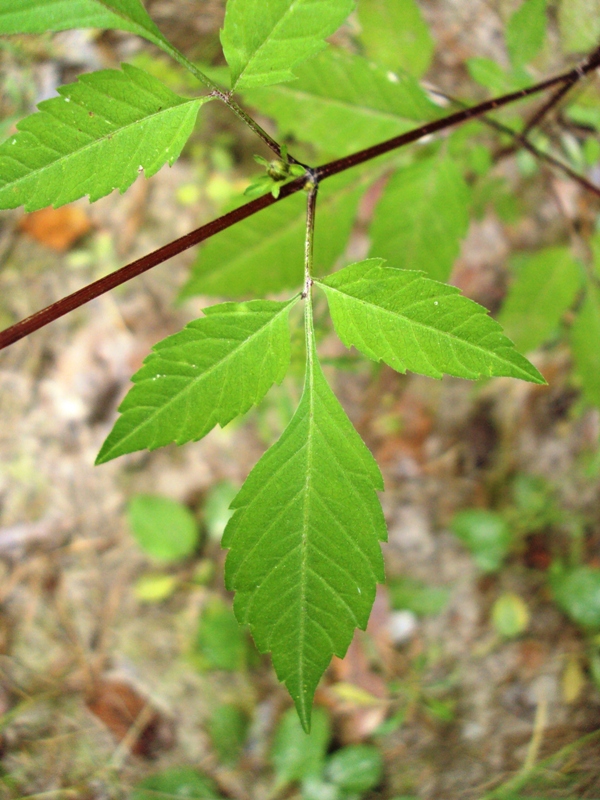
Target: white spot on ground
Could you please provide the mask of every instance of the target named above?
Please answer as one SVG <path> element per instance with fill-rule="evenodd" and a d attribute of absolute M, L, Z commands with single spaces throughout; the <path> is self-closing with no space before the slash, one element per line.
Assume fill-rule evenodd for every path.
<path fill-rule="evenodd" d="M 390 82 L 394 83 L 398 83 L 399 79 L 398 75 L 391 71 L 387 71 L 387 78 Z"/>

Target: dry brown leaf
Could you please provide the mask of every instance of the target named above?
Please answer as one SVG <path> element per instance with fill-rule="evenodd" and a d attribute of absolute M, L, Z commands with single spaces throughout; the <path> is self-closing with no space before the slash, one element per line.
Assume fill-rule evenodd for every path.
<path fill-rule="evenodd" d="M 91 230 L 91 223 L 86 213 L 80 206 L 68 205 L 57 209 L 50 207 L 25 215 L 21 221 L 19 227 L 21 231 L 42 244 L 58 252 L 63 252 L 67 250 L 79 239 Z"/>
<path fill-rule="evenodd" d="M 170 723 L 152 707 L 148 699 L 142 696 L 133 688 L 122 681 L 100 679 L 96 684 L 93 691 L 87 700 L 87 707 L 111 732 L 120 743 L 126 740 L 130 750 L 134 754 L 151 760 L 162 750 L 170 748 L 173 744 L 173 731 Z"/>

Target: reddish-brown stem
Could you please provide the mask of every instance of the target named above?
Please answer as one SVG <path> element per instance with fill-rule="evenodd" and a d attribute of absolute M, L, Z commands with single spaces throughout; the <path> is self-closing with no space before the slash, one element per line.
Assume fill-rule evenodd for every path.
<path fill-rule="evenodd" d="M 77 308 L 167 260 L 276 202 L 275 198 L 269 193 L 242 206 L 183 236 L 61 299 L 12 326 L 0 333 L 0 349 L 4 348 Z M 279 199 L 286 197 L 302 188 L 304 179 L 300 178 L 282 188 Z"/>
<path fill-rule="evenodd" d="M 308 171 L 307 176 L 298 178 L 282 187 L 277 201 L 270 193 L 260 197 L 172 242 L 60 300 L 0 333 L 0 350 L 10 345 L 99 296 L 244 219 L 273 204 L 303 189 L 307 180 L 320 181 L 435 133 L 480 116 L 488 112 L 562 84 L 570 88 L 574 83 L 600 65 L 600 47 L 583 64 L 568 72 L 528 88 L 494 99 L 434 121 L 374 146 Z"/>
<path fill-rule="evenodd" d="M 541 150 L 528 139 L 524 133 L 520 133 L 490 117 L 482 116 L 480 121 L 498 132 L 509 136 L 522 147 L 527 150 L 538 159 L 546 162 L 563 172 L 588 191 L 600 197 L 600 188 L 575 171 L 567 164 L 548 153 Z M 460 107 L 466 107 L 460 101 L 436 89 L 432 92 Z M 495 154 L 495 160 L 499 159 L 514 152 L 519 149 L 512 144 L 510 148 L 504 148 Z M 526 125 L 527 129 L 531 131 L 531 125 Z M 547 111 L 552 107 L 545 104 Z"/>
<path fill-rule="evenodd" d="M 532 116 L 527 122 L 520 136 L 524 139 L 533 129 L 539 125 L 546 116 L 565 96 L 577 83 L 577 79 L 572 79 L 567 81 L 555 92 L 551 96 Z M 494 155 L 494 160 L 501 159 L 514 153 L 516 149 L 513 144 L 509 146 L 499 149 Z"/>
<path fill-rule="evenodd" d="M 600 66 L 600 48 L 598 48 L 585 63 L 568 72 L 528 88 L 502 96 L 452 114 L 374 146 L 321 166 L 316 171 L 317 178 L 322 180 L 413 142 L 424 137 L 480 116 L 504 106 L 541 92 L 559 84 L 568 83 L 569 87 L 588 73 Z"/>

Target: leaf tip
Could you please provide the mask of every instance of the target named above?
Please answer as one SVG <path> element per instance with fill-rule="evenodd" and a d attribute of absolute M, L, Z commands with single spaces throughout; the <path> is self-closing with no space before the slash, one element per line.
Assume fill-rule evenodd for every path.
<path fill-rule="evenodd" d="M 311 732 L 312 712 L 312 697 L 308 698 L 304 694 L 298 698 L 294 698 L 295 707 L 301 724 L 304 731 L 308 736 Z"/>

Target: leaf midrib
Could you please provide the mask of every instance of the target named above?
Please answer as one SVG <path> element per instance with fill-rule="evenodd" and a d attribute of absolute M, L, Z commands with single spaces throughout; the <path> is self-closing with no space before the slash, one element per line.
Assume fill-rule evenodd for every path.
<path fill-rule="evenodd" d="M 167 114 L 172 111 L 183 108 L 190 104 L 197 103 L 201 105 L 210 98 L 199 97 L 190 99 L 154 113 L 112 131 L 73 151 L 62 156 L 35 170 L 30 171 L 16 180 L 3 184 L 0 189 L 11 188 L 18 186 L 23 182 L 33 177 L 43 175 L 45 171 L 51 169 L 76 156 L 83 154 L 90 149 L 104 144 L 109 140 L 131 129 L 156 117 Z M 46 147 L 41 141 L 37 134 L 33 134 L 40 145 Z M 4 157 L 17 161 L 14 156 L 7 153 Z M 42 112 L 53 116 L 46 111 Z M 21 133 L 28 131 L 17 131 Z M 78 104 L 82 108 L 86 108 Z"/>
<path fill-rule="evenodd" d="M 425 118 L 425 115 L 411 118 L 400 113 L 379 110 L 373 107 L 357 105 L 348 100 L 343 100 L 336 98 L 329 98 L 325 96 L 311 93 L 305 90 L 296 90 L 284 86 L 280 86 L 275 90 L 281 93 L 288 93 L 295 96 L 297 100 L 302 100 L 306 102 L 314 102 L 315 99 L 328 106 L 336 106 L 344 111 L 349 111 L 359 112 L 368 118 L 383 118 L 385 121 L 396 122 L 403 120 L 407 122 L 419 121 Z M 256 91 L 263 91 L 263 89 L 257 87 Z M 249 92 L 254 90 L 248 89 Z"/>
<path fill-rule="evenodd" d="M 249 259 L 255 258 L 260 253 L 262 248 L 269 246 L 293 232 L 293 228 L 299 224 L 304 230 L 306 211 L 304 203 L 296 215 L 267 236 L 264 232 L 254 245 L 243 250 L 227 260 L 226 265 L 222 267 L 217 263 L 210 271 L 194 273 L 190 278 L 190 282 L 199 283 L 201 288 L 204 281 L 209 281 L 216 277 L 217 280 L 222 280 L 224 276 L 233 271 Z M 362 175 L 358 180 L 349 183 L 342 187 L 338 191 L 323 198 L 320 204 L 321 209 L 340 203 L 370 179 L 367 175 Z"/>
<path fill-rule="evenodd" d="M 315 396 L 314 381 L 314 352 L 311 351 L 309 357 L 309 381 L 307 385 L 308 395 L 308 424 L 306 454 L 306 468 L 304 488 L 303 519 L 301 546 L 300 591 L 300 627 L 299 634 L 300 644 L 299 651 L 300 655 L 298 668 L 299 684 L 299 697 L 303 717 L 308 720 L 306 712 L 306 704 L 304 690 L 304 656 L 306 625 L 306 574 L 308 569 L 307 558 L 309 544 L 307 540 L 310 512 L 311 476 L 313 456 Z"/>
<path fill-rule="evenodd" d="M 323 287 L 324 291 L 331 291 L 336 292 L 342 296 L 362 305 L 368 306 L 376 311 L 380 311 L 389 316 L 395 318 L 399 317 L 415 327 L 447 337 L 452 341 L 471 348 L 489 358 L 491 356 L 496 360 L 513 368 L 525 375 L 529 374 L 516 364 L 499 356 L 495 351 L 489 350 L 460 338 L 451 333 L 445 332 L 424 323 L 412 320 L 400 312 L 392 311 L 381 306 L 376 305 L 354 295 L 344 292 L 337 288 L 316 279 L 315 283 Z M 435 298 L 431 297 L 414 304 L 424 303 L 429 301 L 433 302 Z M 445 296 L 440 295 L 441 299 Z"/>
<path fill-rule="evenodd" d="M 275 38 L 274 34 L 282 24 L 288 14 L 290 14 L 301 0 L 292 0 L 291 4 L 271 30 L 256 49 L 246 63 L 243 69 L 239 74 L 233 85 L 231 90 L 234 91 L 242 78 L 261 51 L 269 41 L 271 38 Z M 291 65 L 285 70 L 280 69 L 279 71 L 290 72 Z M 259 73 L 255 73 L 256 75 L 267 74 L 264 71 Z"/>
<path fill-rule="evenodd" d="M 223 358 L 212 365 L 200 375 L 190 381 L 185 387 L 175 394 L 164 404 L 159 407 L 153 406 L 144 406 L 154 409 L 154 413 L 148 416 L 141 424 L 137 426 L 125 437 L 118 441 L 113 449 L 120 446 L 136 433 L 154 421 L 156 416 L 169 408 L 171 404 L 182 397 L 194 387 L 217 369 L 221 367 L 253 341 L 253 339 L 266 330 L 297 301 L 301 295 L 297 295 L 272 317 L 270 321 L 258 329 L 247 338 L 241 341 L 239 347 L 233 349 Z M 147 381 L 152 381 L 152 377 L 147 377 L 138 382 L 134 382 L 136 386 L 140 386 Z M 165 350 L 156 351 L 153 355 L 162 356 Z M 216 315 L 211 315 L 210 319 L 215 319 Z M 135 405 L 136 410 L 141 406 Z"/>

